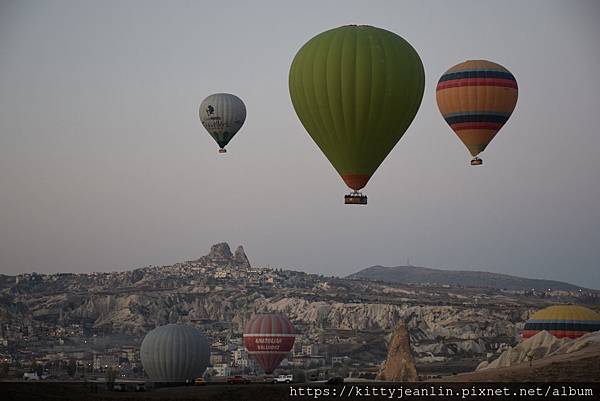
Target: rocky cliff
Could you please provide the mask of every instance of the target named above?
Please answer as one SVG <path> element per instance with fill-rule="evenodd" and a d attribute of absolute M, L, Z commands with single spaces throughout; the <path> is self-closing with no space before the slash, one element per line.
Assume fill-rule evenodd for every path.
<path fill-rule="evenodd" d="M 218 243 L 212 246 L 208 255 L 202 257 L 193 262 L 199 263 L 200 265 L 207 266 L 231 267 L 236 268 L 250 268 L 250 263 L 244 251 L 244 248 L 240 244 L 233 255 L 228 244 L 229 243 L 221 242 L 223 243 Z"/>
<path fill-rule="evenodd" d="M 244 268 L 250 268 L 251 266 L 249 260 L 246 255 L 243 246 L 240 245 L 236 250 L 233 256 L 233 261 L 236 266 Z"/>

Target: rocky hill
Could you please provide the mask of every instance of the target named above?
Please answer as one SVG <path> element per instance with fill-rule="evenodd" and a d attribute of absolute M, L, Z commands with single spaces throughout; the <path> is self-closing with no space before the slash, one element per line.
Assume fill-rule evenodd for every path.
<path fill-rule="evenodd" d="M 0 277 L 0 329 L 11 327 L 12 332 L 54 333 L 58 329 L 78 327 L 98 338 L 114 335 L 129 336 L 137 340 L 156 326 L 168 323 L 189 323 L 201 328 L 215 341 L 224 341 L 232 337 L 240 337 L 244 324 L 254 312 L 276 311 L 287 314 L 300 335 L 297 341 L 301 343 L 317 343 L 327 355 L 346 355 L 356 360 L 379 363 L 386 357 L 387 345 L 393 330 L 400 322 L 406 325 L 417 365 L 456 362 L 462 371 L 474 369 L 487 353 L 498 353 L 507 346 L 515 345 L 525 320 L 538 308 L 557 302 L 591 303 L 592 307 L 600 303 L 596 293 L 577 292 L 556 294 L 512 294 L 485 288 L 448 288 L 432 285 L 424 286 L 331 277 L 281 269 L 252 267 L 241 246 L 233 254 L 226 243 L 214 244 L 208 254 L 197 259 L 166 266 L 151 266 L 124 272 L 77 274 L 26 274 Z M 36 335 L 37 341 L 42 343 L 45 335 Z"/>
<path fill-rule="evenodd" d="M 479 381 L 485 382 L 490 381 L 553 382 L 600 382 L 600 332 L 593 332 L 577 339 L 558 339 L 547 332 L 543 331 L 516 346 L 508 348 L 496 359 L 489 363 L 485 361 L 480 364 L 477 371 L 468 373 L 444 377 L 442 381 L 474 382 Z"/>
<path fill-rule="evenodd" d="M 546 331 L 541 331 L 535 335 L 521 342 L 515 347 L 510 347 L 506 350 L 496 359 L 490 362 L 484 361 L 478 365 L 476 370 L 493 369 L 513 366 L 527 362 L 531 362 L 556 355 L 568 354 L 592 347 L 600 346 L 600 332 L 591 332 L 577 339 L 565 338 L 558 338 Z"/>
<path fill-rule="evenodd" d="M 571 291 L 584 290 L 585 288 L 559 281 L 525 278 L 502 274 L 478 271 L 459 271 L 435 269 L 422 267 L 408 266 L 387 267 L 383 266 L 371 266 L 347 277 L 351 279 L 364 279 L 381 281 L 391 283 L 398 283 L 424 285 L 432 284 L 437 285 L 444 285 L 456 287 L 468 287 L 491 288 L 501 290 L 525 291 L 532 290 L 539 291 L 554 290 Z"/>

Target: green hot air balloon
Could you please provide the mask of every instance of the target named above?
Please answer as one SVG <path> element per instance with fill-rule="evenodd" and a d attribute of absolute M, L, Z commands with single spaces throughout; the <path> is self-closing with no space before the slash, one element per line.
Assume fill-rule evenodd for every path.
<path fill-rule="evenodd" d="M 415 49 L 401 37 L 386 30 L 370 26 L 349 25 L 326 31 L 309 40 L 297 53 L 290 68 L 289 83 L 290 96 L 295 110 L 302 124 L 348 186 L 354 191 L 345 197 L 345 204 L 366 204 L 366 197 L 358 191 L 364 187 L 382 162 L 403 135 L 415 117 L 422 99 L 425 79 L 423 65 Z"/>

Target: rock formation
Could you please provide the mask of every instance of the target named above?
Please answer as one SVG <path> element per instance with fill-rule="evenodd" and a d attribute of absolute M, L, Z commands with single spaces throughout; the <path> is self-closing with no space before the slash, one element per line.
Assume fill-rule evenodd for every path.
<path fill-rule="evenodd" d="M 560 339 L 555 337 L 547 331 L 542 331 L 523 341 L 514 347 L 510 347 L 500 355 L 497 359 L 490 362 L 484 361 L 478 365 L 476 370 L 489 369 L 512 366 L 518 364 L 543 358 L 554 353 L 567 343 L 572 341 L 567 338 Z"/>
<path fill-rule="evenodd" d="M 213 246 L 209 254 L 198 259 L 165 266 L 150 266 L 128 271 L 96 273 L 23 274 L 17 277 L 0 275 L 0 318 L 1 322 L 24 321 L 45 322 L 49 327 L 62 318 L 63 325 L 78 324 L 99 335 L 110 333 L 140 336 L 156 326 L 172 322 L 209 326 L 214 322 L 231 321 L 233 333 L 240 335 L 246 320 L 254 313 L 270 312 L 286 314 L 308 341 L 327 345 L 329 354 L 347 355 L 361 361 L 381 360 L 386 357 L 389 342 L 385 340 L 385 333 L 390 333 L 390 340 L 398 323 L 403 322 L 410 336 L 412 356 L 418 364 L 468 358 L 470 364 L 474 358 L 496 357 L 510 345 L 516 345 L 518 336 L 536 302 L 548 302 L 547 297 L 542 300 L 490 290 L 436 288 L 429 286 L 404 286 L 328 277 L 282 269 L 246 269 L 250 264 L 241 246 L 233 253 L 225 242 Z M 470 301 L 476 296 L 477 305 Z"/>
<path fill-rule="evenodd" d="M 223 242 L 211 246 L 210 253 L 194 261 L 201 265 L 206 266 L 211 266 L 241 268 L 250 268 L 251 266 L 242 246 L 238 246 L 238 247 L 233 255 L 228 243 Z"/>
<path fill-rule="evenodd" d="M 519 364 L 545 358 L 550 356 L 573 353 L 590 346 L 594 346 L 600 344 L 600 331 L 589 333 L 577 339 L 563 338 L 559 339 L 546 331 L 542 331 L 523 341 L 514 347 L 511 347 L 502 353 L 497 359 L 490 362 L 484 361 L 479 364 L 476 370 L 482 370 L 513 366 Z"/>
<path fill-rule="evenodd" d="M 238 246 L 233 256 L 233 261 L 236 266 L 237 267 L 246 268 L 250 268 L 251 266 L 249 261 L 244 251 L 244 249 L 242 245 Z"/>
<path fill-rule="evenodd" d="M 377 378 L 381 380 L 398 382 L 417 381 L 417 373 L 413 357 L 411 352 L 409 335 L 405 325 L 401 322 L 396 328 L 388 348 L 388 354 L 386 359 L 382 364 Z"/>
<path fill-rule="evenodd" d="M 210 261 L 219 263 L 226 263 L 231 261 L 233 256 L 230 249 L 228 243 L 222 242 L 224 243 L 219 243 L 211 246 L 211 249 L 209 253 L 206 257 Z"/>

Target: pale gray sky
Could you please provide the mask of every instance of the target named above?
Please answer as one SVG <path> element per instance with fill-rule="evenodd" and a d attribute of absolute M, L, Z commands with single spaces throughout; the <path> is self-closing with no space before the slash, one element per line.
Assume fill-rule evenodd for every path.
<path fill-rule="evenodd" d="M 412 264 L 431 267 L 473 269 L 560 280 L 600 288 L 600 160 L 597 155 L 600 143 L 596 119 L 599 107 L 600 3 L 596 1 L 252 1 L 0 1 L 0 269 L 1 273 L 122 270 L 147 265 L 168 264 L 204 255 L 213 243 L 243 244 L 253 264 L 288 267 L 316 273 L 345 275 L 372 264 L 400 265 L 409 257 Z M 415 121 L 366 187 L 368 207 L 343 206 L 345 185 L 305 132 L 291 106 L 287 86 L 288 68 L 299 47 L 321 31 L 347 24 L 368 24 L 391 30 L 408 40 L 421 55 L 426 71 L 425 95 Z M 440 116 L 435 101 L 435 86 L 440 75 L 453 64 L 475 58 L 491 59 L 507 67 L 517 77 L 520 93 L 515 113 L 483 155 L 485 166 L 471 168 L 467 151 Z M 249 113 L 245 124 L 224 157 L 199 122 L 196 109 L 204 97 L 215 92 L 231 92 L 244 99 Z"/>

